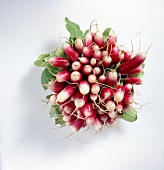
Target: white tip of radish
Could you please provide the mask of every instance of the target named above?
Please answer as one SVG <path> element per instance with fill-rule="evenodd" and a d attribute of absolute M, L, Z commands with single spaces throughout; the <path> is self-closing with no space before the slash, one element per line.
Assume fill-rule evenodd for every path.
<path fill-rule="evenodd" d="M 95 129 L 96 131 L 100 131 L 100 130 L 102 127 L 102 125 L 99 119 L 96 118 L 94 124 Z"/>
<path fill-rule="evenodd" d="M 82 81 L 81 81 L 79 85 L 79 89 L 80 93 L 84 95 L 88 94 L 90 90 L 90 86 L 88 82 L 84 80 Z"/>
<path fill-rule="evenodd" d="M 111 100 L 110 100 L 106 102 L 106 108 L 108 111 L 112 111 L 115 110 L 116 106 L 114 102 Z"/>
<path fill-rule="evenodd" d="M 112 111 L 108 113 L 109 117 L 112 117 L 110 118 L 115 119 L 117 116 L 118 115 L 117 112 L 113 111 Z"/>

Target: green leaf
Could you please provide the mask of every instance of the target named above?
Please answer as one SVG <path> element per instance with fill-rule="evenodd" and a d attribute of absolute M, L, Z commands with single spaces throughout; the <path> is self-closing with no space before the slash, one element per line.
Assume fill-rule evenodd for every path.
<path fill-rule="evenodd" d="M 142 73 L 136 74 L 134 74 L 132 75 L 138 78 L 140 78 L 144 76 L 144 71 L 140 72 Z"/>
<path fill-rule="evenodd" d="M 48 88 L 46 85 L 51 81 L 52 75 L 48 70 L 49 69 L 45 68 L 41 75 L 41 82 L 42 86 L 44 89 L 45 90 L 49 89 Z"/>
<path fill-rule="evenodd" d="M 45 64 L 45 59 L 51 55 L 49 54 L 41 54 L 38 58 L 34 63 L 35 66 L 41 67 L 45 67 L 46 63 Z"/>
<path fill-rule="evenodd" d="M 122 113 L 124 114 L 121 115 L 121 119 L 122 118 L 127 121 L 132 122 L 136 121 L 137 119 L 137 111 L 132 107 L 127 111 Z"/>
<path fill-rule="evenodd" d="M 61 118 L 63 117 L 58 117 L 56 119 L 55 117 L 55 122 L 56 126 L 58 124 L 62 125 L 61 126 L 66 124 L 66 122 Z"/>
<path fill-rule="evenodd" d="M 59 110 L 58 106 L 54 105 L 52 105 L 51 108 L 50 113 L 49 111 L 50 117 L 59 116 L 59 117 L 62 116 L 61 112 Z"/>
<path fill-rule="evenodd" d="M 141 65 L 144 70 L 145 64 L 146 63 L 142 63 Z"/>
<path fill-rule="evenodd" d="M 71 21 L 66 17 L 66 19 L 65 17 L 66 27 L 70 34 L 70 37 L 75 37 L 73 38 L 78 37 L 82 37 L 83 33 L 80 29 L 79 25 L 78 25 L 75 23 Z"/>
<path fill-rule="evenodd" d="M 103 36 L 108 37 L 111 30 L 111 28 L 108 28 L 104 30 L 103 35 Z"/>
<path fill-rule="evenodd" d="M 87 36 L 85 35 L 91 30 L 88 29 L 84 32 L 83 37 Z"/>
<path fill-rule="evenodd" d="M 54 55 L 60 57 L 65 57 L 65 54 L 62 48 L 60 47 L 59 47 L 55 50 Z"/>
<path fill-rule="evenodd" d="M 49 94 L 51 95 L 47 95 L 46 98 L 48 101 L 50 98 L 53 94 Z"/>
<path fill-rule="evenodd" d="M 55 77 L 55 75 L 62 69 L 49 65 L 51 64 L 46 64 L 46 67 L 51 74 Z"/>

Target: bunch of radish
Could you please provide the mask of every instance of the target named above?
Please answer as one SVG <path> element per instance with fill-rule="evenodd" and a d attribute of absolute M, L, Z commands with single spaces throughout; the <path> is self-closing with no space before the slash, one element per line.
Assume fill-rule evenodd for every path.
<path fill-rule="evenodd" d="M 117 36 L 112 29 L 108 28 L 102 33 L 98 30 L 94 32 L 90 29 L 83 34 L 78 25 L 72 22 L 67 17 L 65 20 L 67 24 L 66 26 L 71 35 L 68 41 L 62 43 L 62 47 L 57 49 L 55 52 L 45 56 L 40 57 L 35 63 L 35 65 L 45 67 L 48 74 L 43 73 L 47 80 L 42 85 L 53 92 L 46 98 L 51 102 L 52 106 L 51 115 L 57 120 L 60 125 L 67 125 L 72 127 L 72 131 L 76 132 L 85 127 L 95 126 L 94 127 L 96 131 L 100 131 L 105 126 L 114 125 L 117 118 L 122 118 L 131 122 L 137 120 L 137 111 L 131 106 L 134 102 L 134 86 L 143 84 L 140 76 L 143 74 L 143 64 L 146 58 L 146 52 L 135 54 L 122 48 L 117 42 Z M 40 60 L 40 65 L 38 64 Z"/>

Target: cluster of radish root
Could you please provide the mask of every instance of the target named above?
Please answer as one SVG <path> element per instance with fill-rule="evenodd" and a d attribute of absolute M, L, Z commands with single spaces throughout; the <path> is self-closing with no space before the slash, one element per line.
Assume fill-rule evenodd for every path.
<path fill-rule="evenodd" d="M 117 40 L 117 36 L 113 31 L 104 41 L 104 37 L 100 31 L 93 32 L 90 30 L 85 36 L 83 40 L 77 37 L 73 45 L 71 43 L 67 42 L 62 43 L 62 49 L 67 57 L 54 56 L 49 59 L 48 62 L 51 66 L 57 67 L 62 70 L 55 75 L 55 78 L 48 83 L 48 88 L 54 93 L 50 98 L 51 103 L 60 109 L 65 125 L 72 126 L 73 133 L 78 131 L 82 128 L 87 127 L 94 126 L 96 131 L 100 131 L 104 125 L 110 126 L 115 124 L 117 118 L 122 114 L 128 110 L 134 101 L 134 85 L 138 85 L 142 84 L 142 80 L 136 76 L 142 72 L 143 68 L 141 64 L 145 61 L 147 52 L 134 54 L 118 45 Z"/>

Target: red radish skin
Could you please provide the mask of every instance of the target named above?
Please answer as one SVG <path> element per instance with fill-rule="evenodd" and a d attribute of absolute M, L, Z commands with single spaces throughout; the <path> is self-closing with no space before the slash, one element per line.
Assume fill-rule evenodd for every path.
<path fill-rule="evenodd" d="M 100 131 L 102 127 L 101 121 L 97 118 L 95 118 L 94 125 L 94 127 L 96 131 Z"/>
<path fill-rule="evenodd" d="M 63 102 L 70 98 L 74 93 L 75 95 L 75 93 L 77 89 L 77 85 L 73 84 L 68 84 L 57 96 L 57 102 Z"/>
<path fill-rule="evenodd" d="M 108 55 L 105 55 L 103 58 L 102 64 L 104 68 L 109 68 L 112 62 L 112 58 Z"/>
<path fill-rule="evenodd" d="M 96 62 L 97 62 L 95 58 L 93 58 L 90 60 L 90 64 L 92 67 L 96 66 Z"/>
<path fill-rule="evenodd" d="M 67 43 L 63 43 L 62 46 L 62 48 L 64 52 L 68 57 L 71 61 L 77 61 L 79 57 L 79 53 L 78 53 L 72 48 L 70 44 Z"/>
<path fill-rule="evenodd" d="M 130 104 L 132 104 L 134 101 L 133 96 L 130 94 L 125 94 L 122 102 L 127 105 Z"/>
<path fill-rule="evenodd" d="M 82 40 L 79 38 L 78 37 L 75 41 L 75 47 L 78 52 L 82 52 L 82 50 L 84 46 Z"/>
<path fill-rule="evenodd" d="M 114 94 L 114 98 L 113 96 L 115 102 L 118 103 L 122 101 L 124 97 L 125 91 L 123 87 L 124 86 L 118 86 L 117 89 Z"/>
<path fill-rule="evenodd" d="M 108 52 L 111 53 L 111 49 L 114 47 L 115 47 L 117 41 L 117 37 L 115 33 L 114 33 L 110 35 L 107 41 L 107 44 Z"/>
<path fill-rule="evenodd" d="M 100 67 L 94 67 L 93 69 L 93 73 L 97 76 L 101 75 L 102 71 Z"/>
<path fill-rule="evenodd" d="M 79 83 L 82 79 L 82 74 L 81 73 L 77 71 L 73 71 L 70 76 L 71 81 L 74 83 Z"/>
<path fill-rule="evenodd" d="M 80 119 L 78 119 L 73 123 L 72 127 L 72 131 L 73 133 L 77 132 L 82 128 L 84 124 L 84 120 Z"/>
<path fill-rule="evenodd" d="M 89 32 L 85 35 L 84 40 L 84 46 L 87 47 L 91 47 L 93 41 L 92 40 L 92 36 L 90 32 Z"/>
<path fill-rule="evenodd" d="M 88 82 L 89 81 L 83 80 L 79 83 L 79 89 L 80 93 L 84 95 L 88 94 L 90 90 L 90 86 Z"/>
<path fill-rule="evenodd" d="M 50 102 L 54 105 L 57 105 L 56 98 L 57 100 L 57 94 L 53 94 L 50 98 L 50 100 L 49 98 Z"/>
<path fill-rule="evenodd" d="M 89 64 L 89 59 L 85 57 L 80 57 L 79 59 L 80 63 L 85 64 L 83 65 Z"/>
<path fill-rule="evenodd" d="M 125 93 L 130 93 L 131 92 L 133 87 L 132 84 L 125 84 L 123 87 L 125 91 Z"/>
<path fill-rule="evenodd" d="M 111 71 L 113 72 L 109 72 L 106 78 L 106 82 L 109 86 L 113 86 L 116 85 L 117 81 L 117 72 L 115 71 Z"/>
<path fill-rule="evenodd" d="M 97 83 L 93 83 L 91 86 L 91 92 L 94 94 L 98 94 L 100 91 L 100 85 Z"/>
<path fill-rule="evenodd" d="M 102 34 L 100 33 L 102 32 L 97 31 L 94 36 L 94 41 L 100 48 L 104 47 L 105 43 L 104 45 L 104 39 Z"/>
<path fill-rule="evenodd" d="M 87 76 L 91 74 L 93 70 L 93 69 L 90 65 L 86 65 L 84 66 L 83 66 L 82 70 L 82 74 Z"/>
<path fill-rule="evenodd" d="M 74 103 L 77 109 L 83 107 L 88 100 L 88 95 L 84 95 L 82 94 L 78 91 L 75 96 Z"/>
<path fill-rule="evenodd" d="M 134 57 L 127 61 L 121 64 L 118 69 L 118 72 L 122 74 L 127 74 L 136 68 L 144 62 L 146 58 L 146 53 L 140 53 L 138 54 Z"/>
<path fill-rule="evenodd" d="M 122 113 L 123 108 L 123 104 L 121 102 L 116 105 L 116 110 L 118 113 Z"/>
<path fill-rule="evenodd" d="M 78 118 L 74 115 L 71 115 L 70 118 L 71 119 L 67 121 L 66 124 L 70 126 L 74 125 L 73 124 L 77 119 Z"/>
<path fill-rule="evenodd" d="M 81 109 L 81 110 L 84 114 L 87 118 L 88 117 L 92 115 L 93 117 L 94 113 L 94 109 L 92 103 L 86 103 Z"/>
<path fill-rule="evenodd" d="M 95 83 L 96 82 L 96 78 L 95 74 L 90 74 L 88 77 L 88 82 L 91 83 Z"/>
<path fill-rule="evenodd" d="M 89 94 L 91 100 L 94 101 L 96 101 L 98 97 L 97 94 L 94 94 L 90 92 L 90 96 Z"/>
<path fill-rule="evenodd" d="M 78 61 L 74 61 L 72 64 L 72 68 L 74 71 L 78 71 L 82 69 L 82 64 Z"/>
<path fill-rule="evenodd" d="M 124 79 L 124 84 L 129 84 L 138 85 L 142 85 L 142 80 L 139 78 L 132 76 L 128 77 Z"/>
<path fill-rule="evenodd" d="M 101 50 L 100 49 L 98 45 L 93 45 L 92 48 L 93 52 L 97 50 Z"/>
<path fill-rule="evenodd" d="M 102 89 L 100 96 L 102 100 L 111 99 L 113 97 L 113 93 L 114 95 L 113 89 L 106 87 Z"/>
<path fill-rule="evenodd" d="M 82 51 L 83 55 L 83 56 L 88 58 L 91 57 L 93 52 L 91 51 L 93 50 L 88 47 L 84 47 Z"/>
<path fill-rule="evenodd" d="M 106 109 L 109 111 L 114 111 L 116 107 L 115 102 L 111 100 L 107 100 L 106 104 L 104 105 L 106 105 Z"/>
<path fill-rule="evenodd" d="M 73 101 L 70 101 L 70 102 L 64 105 L 63 107 L 63 111 L 69 114 L 70 114 L 74 111 L 72 110 L 75 110 L 75 105 Z"/>
<path fill-rule="evenodd" d="M 49 64 L 55 67 L 67 68 L 70 64 L 69 60 L 65 58 L 59 57 L 51 57 L 48 61 Z"/>
<path fill-rule="evenodd" d="M 105 75 L 101 75 L 98 79 L 98 82 L 102 84 L 104 84 L 106 82 L 106 78 Z"/>
<path fill-rule="evenodd" d="M 69 81 L 70 79 L 70 72 L 68 70 L 64 70 L 62 71 L 57 73 L 56 77 L 56 81 L 60 82 Z"/>
<path fill-rule="evenodd" d="M 124 56 L 122 52 L 121 52 L 119 48 L 115 47 L 113 47 L 111 51 L 110 57 L 112 58 L 112 63 L 114 63 L 114 64 L 118 63 L 122 60 Z"/>
<path fill-rule="evenodd" d="M 122 61 L 125 62 L 131 59 L 132 55 L 132 53 L 130 52 L 126 52 L 125 50 L 124 55 L 124 57 Z"/>
<path fill-rule="evenodd" d="M 102 114 L 101 113 L 100 118 L 104 123 L 104 125 L 107 120 L 109 116 L 107 115 L 109 114 Z"/>
<path fill-rule="evenodd" d="M 47 87 L 48 85 L 49 90 L 51 90 L 53 92 L 57 93 L 61 92 L 64 88 L 65 87 L 65 83 L 63 82 L 57 82 L 56 80 L 52 80 L 48 83 Z"/>
<path fill-rule="evenodd" d="M 113 110 L 114 111 L 110 111 L 108 114 L 111 119 L 115 119 L 118 115 L 118 113 L 117 112 Z"/>
<path fill-rule="evenodd" d="M 91 116 L 86 118 L 86 122 L 89 126 L 93 124 L 95 121 L 95 116 Z"/>
<path fill-rule="evenodd" d="M 96 66 L 101 67 L 102 65 L 102 61 L 97 61 L 97 62 Z"/>
<path fill-rule="evenodd" d="M 93 52 L 93 56 L 92 57 L 98 60 L 102 60 L 102 55 L 100 50 L 96 50 Z"/>
<path fill-rule="evenodd" d="M 143 67 L 141 65 L 139 66 L 133 70 L 128 73 L 129 74 L 138 74 L 142 72 L 143 71 Z"/>

